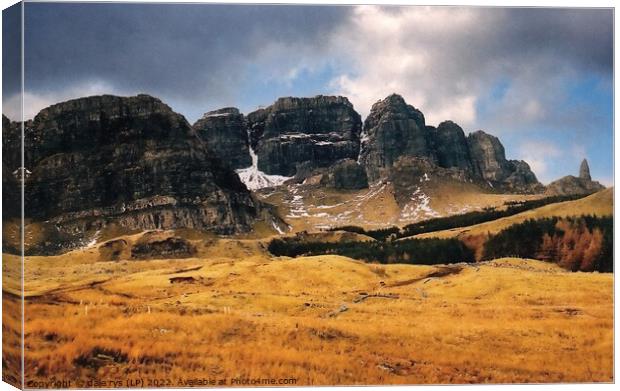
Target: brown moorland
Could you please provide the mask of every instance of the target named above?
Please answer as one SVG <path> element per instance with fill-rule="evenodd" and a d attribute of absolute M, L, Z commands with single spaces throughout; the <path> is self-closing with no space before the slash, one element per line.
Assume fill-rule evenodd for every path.
<path fill-rule="evenodd" d="M 93 380 L 160 379 L 156 385 L 183 386 L 193 379 L 224 379 L 230 385 L 232 379 L 295 379 L 295 385 L 548 382 L 613 381 L 613 274 L 570 273 L 555 265 L 532 260 L 504 259 L 471 265 L 430 266 L 369 264 L 338 256 L 271 258 L 257 242 L 213 239 L 211 253 L 201 248 L 196 257 L 177 259 L 140 259 L 102 260 L 97 246 L 53 257 L 30 257 L 26 258 L 25 315 L 26 352 L 25 361 L 26 384 L 34 385 L 53 377 L 72 381 L 71 387 Z M 5 279 L 3 302 L 6 308 L 17 306 L 16 285 Z M 4 254 L 5 278 L 18 275 L 19 258 Z"/>

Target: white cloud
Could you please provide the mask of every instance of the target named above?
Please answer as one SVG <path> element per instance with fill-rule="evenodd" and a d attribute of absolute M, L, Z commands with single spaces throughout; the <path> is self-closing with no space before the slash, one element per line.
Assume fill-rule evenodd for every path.
<path fill-rule="evenodd" d="M 347 96 L 363 116 L 367 115 L 373 103 L 392 93 L 399 93 L 411 104 L 422 111 L 431 126 L 448 119 L 456 121 L 467 131 L 482 128 L 499 135 L 516 124 L 531 124 L 558 119 L 552 108 L 560 106 L 566 97 L 563 87 L 574 76 L 578 61 L 566 60 L 571 56 L 576 57 L 574 45 L 565 50 L 561 46 L 565 40 L 557 40 L 553 37 L 566 35 L 562 32 L 549 36 L 550 27 L 576 34 L 589 27 L 581 20 L 571 24 L 563 22 L 561 13 L 535 14 L 536 18 L 527 13 L 504 9 L 441 7 L 398 7 L 360 6 L 355 8 L 349 20 L 331 34 L 329 47 L 324 50 L 347 64 L 331 82 L 330 86 L 334 93 Z M 501 81 L 507 81 L 506 91 L 500 96 L 488 96 Z M 489 106 L 485 115 L 479 115 L 478 106 L 481 101 Z M 590 31 L 586 30 L 581 36 L 594 36 Z M 538 41 L 548 39 L 544 45 Z"/>
<path fill-rule="evenodd" d="M 478 78 L 472 78 L 466 73 L 453 72 L 460 67 L 457 60 L 448 58 L 441 48 L 446 49 L 460 33 L 476 28 L 479 20 L 473 8 L 411 7 L 397 9 L 372 6 L 360 6 L 355 9 L 350 21 L 334 34 L 334 50 L 350 61 L 350 69 L 332 80 L 331 87 L 339 94 L 348 96 L 363 116 L 367 115 L 373 103 L 392 93 L 400 93 L 407 102 L 422 110 L 429 124 L 437 124 L 446 119 L 453 119 L 464 126 L 473 125 L 476 120 L 476 92 L 473 86 Z"/>
<path fill-rule="evenodd" d="M 539 101 L 535 99 L 531 99 L 524 103 L 523 113 L 527 119 L 531 121 L 539 119 L 544 115 L 544 110 Z"/>
<path fill-rule="evenodd" d="M 549 176 L 549 170 L 550 166 L 553 166 L 553 162 L 558 160 L 563 154 L 561 150 L 558 147 L 551 143 L 542 141 L 526 141 L 521 144 L 519 150 L 519 159 L 525 160 L 541 182 L 546 183 L 552 180 Z"/>

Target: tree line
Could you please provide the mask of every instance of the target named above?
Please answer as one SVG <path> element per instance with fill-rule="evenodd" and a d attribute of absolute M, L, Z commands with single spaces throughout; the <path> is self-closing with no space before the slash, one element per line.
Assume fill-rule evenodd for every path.
<path fill-rule="evenodd" d="M 388 242 L 375 241 L 361 242 L 343 242 L 339 243 L 327 242 L 306 242 L 296 237 L 273 239 L 268 246 L 268 251 L 274 255 L 291 257 L 334 254 L 371 262 L 377 262 L 385 264 L 394 263 L 416 264 L 433 265 L 475 261 L 474 252 L 457 239 L 412 239 Z"/>
<path fill-rule="evenodd" d="M 556 263 L 566 269 L 574 271 L 588 271 L 613 272 L 613 217 L 600 217 L 587 215 L 578 217 L 554 217 L 528 220 L 522 223 L 513 225 L 490 237 L 484 244 L 482 261 L 506 257 L 531 258 Z M 475 261 L 474 251 L 456 238 L 446 239 L 433 238 L 359 242 L 309 242 L 301 237 L 272 239 L 267 248 L 274 255 L 291 257 L 334 254 L 371 262 L 433 265 Z"/>
<path fill-rule="evenodd" d="M 532 258 L 556 263 L 566 269 L 574 271 L 588 271 L 613 272 L 613 217 L 600 217 L 585 215 L 587 216 L 561 218 L 557 217 L 529 220 L 510 227 L 489 238 L 484 245 L 483 258 L 487 260 L 502 257 L 512 256 L 523 258 Z"/>

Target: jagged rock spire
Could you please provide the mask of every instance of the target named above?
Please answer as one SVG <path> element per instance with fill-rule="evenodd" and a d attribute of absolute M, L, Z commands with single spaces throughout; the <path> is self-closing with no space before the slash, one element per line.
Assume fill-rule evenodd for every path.
<path fill-rule="evenodd" d="M 586 180 L 591 181 L 591 178 L 589 166 L 587 160 L 584 158 L 580 165 L 579 176 L 582 179 Z"/>
<path fill-rule="evenodd" d="M 585 195 L 594 193 L 606 188 L 597 181 L 592 181 L 588 163 L 586 159 L 581 162 L 578 179 L 572 175 L 565 176 L 551 183 L 547 187 L 546 194 L 551 195 L 565 195 L 580 194 Z"/>

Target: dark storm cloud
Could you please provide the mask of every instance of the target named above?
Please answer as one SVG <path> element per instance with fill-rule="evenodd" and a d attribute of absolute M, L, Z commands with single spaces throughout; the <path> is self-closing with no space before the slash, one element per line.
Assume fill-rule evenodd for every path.
<path fill-rule="evenodd" d="M 430 113 L 437 107 L 456 109 L 442 113 L 459 119 L 459 112 L 472 111 L 472 103 L 499 78 L 507 77 L 514 81 L 513 95 L 534 94 L 534 90 L 566 69 L 611 76 L 613 63 L 613 13 L 608 9 L 585 9 L 405 7 L 370 7 L 370 12 L 359 12 L 363 7 L 166 4 L 112 4 L 26 3 L 26 89 L 31 93 L 29 109 L 33 112 L 56 101 L 92 93 L 132 94 L 142 92 L 154 94 L 173 104 L 175 109 L 194 117 L 208 108 L 234 104 L 261 91 L 261 104 L 278 97 L 272 82 L 290 82 L 304 70 L 321 68 L 328 64 L 333 75 L 314 82 L 306 77 L 301 83 L 323 83 L 307 90 L 350 94 L 359 111 L 366 114 L 372 102 L 383 96 L 385 87 L 406 94 L 415 89 L 423 97 Z M 425 67 L 411 71 L 401 59 L 409 55 L 425 62 Z M 392 21 L 385 18 L 397 20 L 398 29 L 391 29 Z M 245 99 L 248 106 L 260 99 Z M 296 93 L 294 81 L 290 93 Z M 468 15 L 463 22 L 460 14 Z"/>
<path fill-rule="evenodd" d="M 546 52 L 568 59 L 584 69 L 610 74 L 613 72 L 613 11 L 609 9 L 568 9 L 544 10 L 528 8 L 530 9 L 512 10 L 508 22 L 513 26 L 508 31 L 512 32 L 505 37 L 506 44 L 514 44 L 516 50 L 522 49 L 533 55 L 542 55 Z"/>
<path fill-rule="evenodd" d="M 36 90 L 50 90 L 66 87 L 82 79 L 94 79 L 103 80 L 119 88 L 153 91 L 170 96 L 193 95 L 196 99 L 206 94 L 226 94 L 228 89 L 235 89 L 239 79 L 235 72 L 248 64 L 270 43 L 285 43 L 300 47 L 322 45 L 331 30 L 345 19 L 349 9 L 343 7 L 202 5 L 180 4 L 52 4 L 30 3 L 26 5 L 26 69 L 27 85 Z"/>
<path fill-rule="evenodd" d="M 456 120 L 467 132 L 482 129 L 499 136 L 504 142 L 510 158 L 524 158 L 533 165 L 542 180 L 547 181 L 569 173 L 562 169 L 574 165 L 575 156 L 592 158 L 601 171 L 610 172 L 612 123 L 610 109 L 613 68 L 613 13 L 611 9 L 573 9 L 446 7 L 358 7 L 351 21 L 338 32 L 338 52 L 345 58 L 352 59 L 344 71 L 333 83 L 335 92 L 348 96 L 364 115 L 375 101 L 393 92 L 401 93 L 407 101 L 422 110 L 428 123 L 435 125 L 447 119 Z M 548 144 L 561 151 L 561 156 L 548 153 L 536 156 L 536 162 L 531 159 L 534 143 L 540 144 L 536 151 L 550 151 Z"/>
<path fill-rule="evenodd" d="M 613 72 L 613 13 L 611 9 L 539 8 L 484 9 L 480 10 L 481 27 L 460 37 L 471 56 L 485 56 L 490 59 L 517 58 L 527 59 L 554 58 L 570 61 L 574 65 L 586 70 L 608 73 Z"/>
<path fill-rule="evenodd" d="M 26 72 L 25 117 L 30 118 L 41 109 L 56 102 L 87 95 L 107 93 L 129 95 L 143 92 L 158 96 L 192 121 L 208 110 L 235 104 L 246 112 L 284 95 L 337 94 L 347 95 L 361 115 L 366 115 L 374 102 L 396 91 L 424 112 L 430 125 L 450 118 L 462 125 L 466 132 L 482 128 L 505 139 L 507 150 L 518 151 L 522 140 L 524 152 L 537 151 L 538 167 L 548 166 L 546 180 L 559 176 L 559 156 L 550 153 L 564 140 L 563 154 L 573 147 L 581 157 L 587 148 L 594 165 L 611 172 L 613 49 L 613 9 L 439 7 L 208 5 L 200 4 L 26 3 Z M 19 83 L 5 78 L 4 113 L 19 115 Z M 4 47 L 10 70 L 18 56 L 6 54 L 11 46 Z M 575 157 L 564 156 L 568 165 Z"/>
<path fill-rule="evenodd" d="M 3 69 L 2 76 L 3 96 L 6 97 L 21 90 L 21 4 L 16 4 L 3 11 L 2 42 L 2 47 Z"/>
<path fill-rule="evenodd" d="M 566 81 L 561 79 L 589 74 L 610 79 L 613 69 L 613 12 L 609 9 L 570 9 L 451 7 L 363 7 L 356 10 L 351 27 L 344 27 L 338 36 L 343 42 L 338 50 L 346 54 L 342 57 L 355 59 L 343 77 L 336 82 L 340 92 L 359 96 L 365 107 L 393 89 L 401 91 L 429 111 L 474 124 L 476 103 L 503 81 L 509 88 L 508 98 L 519 99 L 536 96 L 537 91 Z M 534 113 L 534 105 L 542 102 L 531 102 L 529 112 Z"/>

